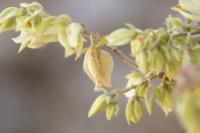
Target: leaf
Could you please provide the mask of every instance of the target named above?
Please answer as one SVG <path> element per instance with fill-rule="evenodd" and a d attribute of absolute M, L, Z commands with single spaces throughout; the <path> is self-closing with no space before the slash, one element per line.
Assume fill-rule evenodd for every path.
<path fill-rule="evenodd" d="M 140 71 L 144 74 L 146 74 L 148 69 L 148 63 L 147 54 L 144 52 L 142 52 L 137 55 L 135 60 L 137 64 Z"/>
<path fill-rule="evenodd" d="M 154 92 L 152 87 L 148 87 L 148 90 L 144 98 L 145 98 L 145 103 L 147 110 L 149 114 L 153 114 L 152 113 L 154 102 L 155 97 Z"/>
<path fill-rule="evenodd" d="M 167 77 L 171 79 L 174 78 L 178 71 L 180 70 L 181 66 L 181 62 L 175 59 L 176 58 L 171 58 L 171 60 L 165 64 L 167 65 L 165 66 L 166 70 Z"/>
<path fill-rule="evenodd" d="M 102 111 L 106 109 L 107 104 L 109 104 L 108 101 L 108 99 L 109 97 L 105 95 L 100 95 L 94 102 L 91 107 L 88 113 L 88 117 L 91 117 L 97 113 Z"/>
<path fill-rule="evenodd" d="M 33 2 L 31 3 L 21 3 L 20 6 L 21 7 L 25 8 L 34 7 L 38 9 L 43 10 L 43 6 L 39 3 L 37 2 Z"/>
<path fill-rule="evenodd" d="M 164 46 L 160 46 L 161 48 L 161 50 L 165 58 L 169 61 L 170 61 L 172 57 L 171 54 L 170 49 L 168 47 Z"/>
<path fill-rule="evenodd" d="M 60 31 L 58 35 L 58 39 L 60 43 L 65 49 L 65 56 L 66 58 L 74 54 L 74 49 L 73 48 L 69 46 L 68 39 L 67 40 L 68 36 L 65 29 L 64 29 Z"/>
<path fill-rule="evenodd" d="M 176 11 L 177 11 L 186 18 L 192 21 L 199 22 L 200 22 L 200 12 L 198 8 L 198 11 L 196 10 L 191 9 L 194 7 L 187 8 L 190 6 L 186 7 L 185 5 L 187 4 L 185 4 L 180 3 L 182 4 L 175 7 L 171 8 Z M 188 5 L 188 3 L 192 3 L 196 0 L 191 1 L 193 2 L 187 2 Z M 197 0 L 195 1 L 199 3 L 199 0 Z M 181 0 L 184 1 L 189 1 L 187 0 Z"/>
<path fill-rule="evenodd" d="M 143 82 L 144 78 L 142 74 L 136 71 L 134 72 L 133 72 L 127 75 L 126 77 L 128 80 L 128 84 L 131 85 L 137 85 Z"/>
<path fill-rule="evenodd" d="M 126 28 L 122 28 L 120 29 L 119 29 L 115 31 L 114 31 L 109 35 L 107 37 L 108 44 L 106 45 L 111 46 L 121 46 L 129 43 L 134 36 L 136 35 L 135 31 L 134 31 L 131 29 Z"/>
<path fill-rule="evenodd" d="M 143 110 L 141 105 L 139 101 L 136 99 L 129 99 L 129 100 L 126 106 L 126 112 L 125 110 L 126 116 L 126 118 L 129 125 L 132 123 L 136 123 L 139 122 L 143 114 Z"/>
<path fill-rule="evenodd" d="M 148 82 L 144 82 L 144 83 L 138 86 L 137 86 L 136 90 L 138 98 L 139 97 L 145 97 L 148 89 Z"/>
<path fill-rule="evenodd" d="M 135 39 L 131 41 L 131 54 L 134 56 L 138 55 L 143 49 L 144 45 L 141 41 L 140 39 Z"/>
<path fill-rule="evenodd" d="M 68 26 L 67 30 L 68 38 L 69 45 L 74 48 L 78 47 L 80 39 L 81 29 L 82 31 L 82 26 L 78 23 L 72 23 Z"/>
<path fill-rule="evenodd" d="M 156 100 L 158 104 L 162 109 L 165 113 L 166 116 L 172 111 L 173 107 L 173 102 L 172 93 L 172 89 L 170 85 L 166 83 L 164 83 L 160 88 L 156 88 L 155 91 L 156 96 Z"/>
<path fill-rule="evenodd" d="M 114 117 L 117 116 L 117 115 L 119 111 L 119 105 L 116 103 L 111 103 L 107 105 L 106 110 L 106 116 L 107 120 L 111 121 L 110 120 Z"/>
<path fill-rule="evenodd" d="M 173 17 L 170 15 L 166 20 L 168 32 L 171 32 L 175 30 L 179 30 L 182 25 L 182 23 L 180 19 L 178 18 Z"/>
<path fill-rule="evenodd" d="M 172 55 L 177 61 L 181 61 L 182 55 L 181 51 L 175 48 L 172 48 L 171 51 Z"/>
<path fill-rule="evenodd" d="M 200 4 L 199 0 L 179 0 L 179 3 L 181 7 L 190 12 L 193 14 L 200 15 Z"/>
<path fill-rule="evenodd" d="M 150 68 L 152 72 L 153 71 L 157 74 L 159 74 L 161 71 L 165 63 L 165 59 L 162 53 L 156 49 L 155 49 L 150 52 L 149 53 L 149 61 L 150 59 L 149 70 Z"/>
<path fill-rule="evenodd" d="M 81 56 L 83 47 L 85 40 L 85 39 L 80 35 L 78 43 L 78 45 L 75 49 L 76 55 L 75 61 L 76 60 Z"/>
<path fill-rule="evenodd" d="M 141 105 L 139 101 L 137 100 L 135 100 L 133 104 L 134 108 L 133 106 L 134 110 L 134 117 L 135 115 L 134 120 L 135 122 L 139 122 L 143 114 L 143 110 Z"/>

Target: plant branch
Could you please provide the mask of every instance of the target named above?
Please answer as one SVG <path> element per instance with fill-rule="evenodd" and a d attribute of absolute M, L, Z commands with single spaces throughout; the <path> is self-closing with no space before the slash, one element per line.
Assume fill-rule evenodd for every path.
<path fill-rule="evenodd" d="M 122 59 L 122 61 L 132 67 L 136 70 L 139 70 L 137 68 L 137 64 L 134 62 L 120 50 L 119 49 L 106 46 L 107 49 L 109 49 L 114 53 L 121 59 Z M 100 39 L 98 38 L 100 40 L 102 38 L 105 39 L 105 36 L 100 35 L 100 33 L 94 33 L 96 34 L 92 33 L 89 33 L 91 32 L 87 31 L 84 25 L 82 25 L 84 28 L 84 34 L 88 39 L 89 37 L 91 41 L 91 38 L 90 38 L 92 34 L 96 35 L 96 36 L 100 37 Z M 105 42 L 106 44 L 106 41 Z"/>
<path fill-rule="evenodd" d="M 112 52 L 114 52 L 118 57 L 122 59 L 122 61 L 129 65 L 130 66 L 137 70 L 137 64 L 134 62 L 128 57 L 120 50 L 116 48 L 111 48 Z M 106 47 L 109 48 L 111 47 Z"/>

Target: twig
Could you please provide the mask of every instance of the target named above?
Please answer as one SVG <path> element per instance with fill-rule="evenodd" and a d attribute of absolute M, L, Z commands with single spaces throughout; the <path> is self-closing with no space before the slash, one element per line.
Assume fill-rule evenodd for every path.
<path fill-rule="evenodd" d="M 116 48 L 111 48 L 112 52 L 114 52 L 118 57 L 122 59 L 122 61 L 129 65 L 130 66 L 137 70 L 137 64 L 134 62 L 128 57 L 120 50 Z M 109 48 L 111 47 L 106 47 Z"/>

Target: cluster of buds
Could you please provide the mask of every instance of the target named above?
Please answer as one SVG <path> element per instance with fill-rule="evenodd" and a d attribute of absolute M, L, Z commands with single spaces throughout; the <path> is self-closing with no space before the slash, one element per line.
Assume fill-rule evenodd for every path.
<path fill-rule="evenodd" d="M 39 3 L 35 2 L 29 3 L 31 4 L 26 3 L 20 4 L 20 7 L 13 7 L 5 9 L 0 15 L 0 32 L 4 32 L 5 31 L 14 29 L 19 32 L 21 32 L 19 37 L 13 38 L 14 43 L 20 43 L 21 45 L 18 52 L 21 52 L 25 47 L 32 48 L 32 49 L 39 48 L 49 43 L 59 41 L 61 44 L 65 49 L 65 56 L 67 57 L 75 53 L 76 55 L 76 60 L 81 55 L 84 42 L 84 39 L 82 35 L 83 28 L 82 28 L 81 24 L 77 23 L 71 22 L 71 18 L 67 15 L 61 15 L 57 17 L 55 16 L 51 16 L 45 12 L 44 13 L 43 8 Z"/>

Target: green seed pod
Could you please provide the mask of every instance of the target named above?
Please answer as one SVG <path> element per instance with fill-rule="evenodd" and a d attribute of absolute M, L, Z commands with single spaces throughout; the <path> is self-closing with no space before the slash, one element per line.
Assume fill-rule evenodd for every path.
<path fill-rule="evenodd" d="M 127 104 L 126 106 L 126 110 L 125 112 L 127 121 L 130 126 L 131 123 L 135 123 L 139 122 L 142 116 L 143 112 L 142 106 L 141 105 L 137 99 L 134 100 L 130 99 Z"/>
<path fill-rule="evenodd" d="M 111 121 L 110 120 L 114 117 L 117 116 L 117 115 L 119 111 L 119 107 L 117 103 L 111 103 L 107 105 L 106 110 L 106 116 L 107 120 Z"/>
<path fill-rule="evenodd" d="M 100 96 L 95 100 L 90 109 L 88 113 L 88 117 L 91 117 L 97 113 L 102 111 L 106 109 L 108 102 L 107 104 L 107 100 L 109 96 L 105 95 L 102 95 Z"/>

